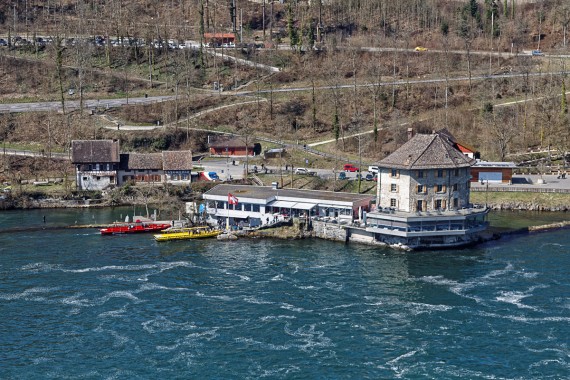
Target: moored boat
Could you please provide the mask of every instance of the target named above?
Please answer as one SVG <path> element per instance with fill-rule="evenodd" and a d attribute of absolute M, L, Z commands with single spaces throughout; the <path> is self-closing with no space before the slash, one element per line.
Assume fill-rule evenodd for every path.
<path fill-rule="evenodd" d="M 151 222 L 146 222 L 139 221 L 130 223 L 124 222 L 119 222 L 102 229 L 100 231 L 102 235 L 124 234 L 141 233 L 154 232 L 158 232 L 166 229 L 171 227 L 171 223 Z"/>
<path fill-rule="evenodd" d="M 187 228 L 170 228 L 161 232 L 160 234 L 155 234 L 153 238 L 157 241 L 183 240 L 215 237 L 223 231 L 217 229 L 213 229 L 209 227 L 189 227 Z"/>

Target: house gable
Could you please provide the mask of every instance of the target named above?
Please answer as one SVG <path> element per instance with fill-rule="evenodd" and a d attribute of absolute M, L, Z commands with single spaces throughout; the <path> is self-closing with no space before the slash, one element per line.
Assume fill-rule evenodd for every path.
<path fill-rule="evenodd" d="M 116 140 L 74 140 L 72 143 L 72 164 L 79 164 L 102 163 L 117 163 L 120 161 L 119 150 L 119 142 Z"/>

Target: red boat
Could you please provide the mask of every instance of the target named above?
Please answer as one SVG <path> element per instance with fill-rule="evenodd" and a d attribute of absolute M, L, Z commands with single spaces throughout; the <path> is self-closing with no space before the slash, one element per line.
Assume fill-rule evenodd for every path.
<path fill-rule="evenodd" d="M 100 231 L 102 235 L 125 234 L 137 233 L 154 232 L 158 232 L 166 229 L 172 226 L 170 223 L 146 222 L 137 221 L 132 223 L 116 223 L 106 228 L 101 229 Z"/>

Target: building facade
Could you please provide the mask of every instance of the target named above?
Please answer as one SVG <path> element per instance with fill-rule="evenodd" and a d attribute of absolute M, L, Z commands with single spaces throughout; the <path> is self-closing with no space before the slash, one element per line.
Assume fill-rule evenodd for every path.
<path fill-rule="evenodd" d="M 103 190 L 110 187 L 123 185 L 128 182 L 139 184 L 155 184 L 168 183 L 178 185 L 183 185 L 191 183 L 192 151 L 164 151 L 160 153 L 119 153 L 119 142 L 115 140 L 74 140 L 72 144 L 72 162 L 75 166 L 77 188 L 81 190 Z"/>
<path fill-rule="evenodd" d="M 470 194 L 470 167 L 476 162 L 462 153 L 445 135 L 435 133 L 427 135 L 417 135 L 412 137 L 401 147 L 378 164 L 379 170 L 378 183 L 379 191 L 376 210 L 367 214 L 367 231 L 373 233 L 373 241 L 393 245 L 401 245 L 413 248 L 462 245 L 472 242 L 476 237 L 476 233 L 483 231 L 487 226 L 486 217 L 488 209 L 481 207 L 473 207 L 469 200 Z"/>
<path fill-rule="evenodd" d="M 342 193 L 326 191 L 290 189 L 281 189 L 277 187 L 221 184 L 203 194 L 203 198 L 206 202 L 206 211 L 208 220 L 212 224 L 225 224 L 236 225 L 240 223 L 253 227 L 270 225 L 279 220 L 291 217 L 301 217 L 328 220 L 347 225 L 356 220 L 360 220 L 370 208 L 373 196 L 369 195 Z M 237 205 L 230 201 L 230 194 L 237 199 Z"/>
<path fill-rule="evenodd" d="M 111 186 L 117 185 L 118 181 L 117 176 L 120 161 L 119 148 L 119 142 L 116 140 L 74 140 L 72 143 L 72 164 L 74 164 L 76 172 L 76 184 L 78 189 L 85 190 L 102 190 Z"/>

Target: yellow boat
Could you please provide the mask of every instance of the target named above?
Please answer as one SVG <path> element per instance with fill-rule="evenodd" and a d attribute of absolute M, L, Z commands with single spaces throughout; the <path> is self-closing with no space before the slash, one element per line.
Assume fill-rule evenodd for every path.
<path fill-rule="evenodd" d="M 159 242 L 162 241 L 180 240 L 193 239 L 207 238 L 211 237 L 215 237 L 222 232 L 221 230 L 213 229 L 209 227 L 190 227 L 188 228 L 171 228 L 163 231 L 159 234 L 154 234 L 154 239 Z"/>

